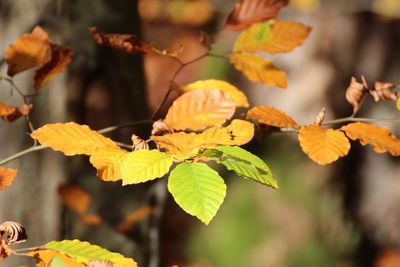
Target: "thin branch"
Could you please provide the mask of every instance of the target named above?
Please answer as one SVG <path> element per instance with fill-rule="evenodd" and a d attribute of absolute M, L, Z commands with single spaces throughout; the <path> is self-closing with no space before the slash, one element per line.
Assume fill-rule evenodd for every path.
<path fill-rule="evenodd" d="M 39 151 L 44 149 L 48 147 L 44 146 L 38 145 L 40 146 L 33 146 L 27 149 L 21 151 L 7 158 L 0 161 L 0 165 L 3 165 L 21 157 L 36 151 Z"/>
<path fill-rule="evenodd" d="M 97 132 L 102 134 L 109 133 L 115 131 L 119 129 L 131 127 L 144 124 L 149 124 L 153 123 L 153 121 L 149 119 L 145 120 L 141 120 L 132 122 L 119 125 L 113 126 L 112 126 L 98 130 Z"/>
<path fill-rule="evenodd" d="M 400 123 L 400 119 L 386 118 L 369 118 L 351 117 L 346 117 L 348 118 L 343 118 L 331 120 L 324 121 L 322 124 L 323 125 L 335 124 L 347 122 L 374 122 L 378 121 L 385 122 L 389 122 Z"/>

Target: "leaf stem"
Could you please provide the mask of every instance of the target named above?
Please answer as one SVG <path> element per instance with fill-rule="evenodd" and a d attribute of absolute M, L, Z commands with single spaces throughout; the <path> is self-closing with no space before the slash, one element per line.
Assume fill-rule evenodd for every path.
<path fill-rule="evenodd" d="M 322 124 L 323 125 L 335 124 L 347 122 L 374 122 L 378 121 L 387 122 L 391 122 L 400 123 L 400 119 L 386 118 L 370 118 L 352 117 L 345 117 L 347 118 L 343 118 L 337 119 L 324 121 Z"/>

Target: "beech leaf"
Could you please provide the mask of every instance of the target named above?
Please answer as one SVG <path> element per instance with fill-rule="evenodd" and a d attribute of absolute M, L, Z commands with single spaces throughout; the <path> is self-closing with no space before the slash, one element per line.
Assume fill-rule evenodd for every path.
<path fill-rule="evenodd" d="M 252 118 L 256 120 L 259 124 L 264 124 L 270 126 L 281 128 L 290 128 L 297 129 L 301 127 L 289 116 L 283 112 L 273 107 L 267 106 L 256 106 L 254 107 L 248 111 L 248 115 Z"/>
<path fill-rule="evenodd" d="M 0 190 L 2 190 L 11 185 L 17 174 L 17 169 L 7 168 L 1 167 L 0 165 Z"/>
<path fill-rule="evenodd" d="M 260 82 L 268 86 L 276 86 L 282 88 L 287 88 L 287 80 L 285 72 L 277 67 L 269 60 L 257 55 L 248 53 L 234 53 L 229 56 L 230 61 L 238 71 L 240 71 L 250 80 L 256 82 Z"/>
<path fill-rule="evenodd" d="M 350 148 L 350 143 L 347 137 L 341 131 L 337 130 L 329 129 L 325 129 L 315 124 L 300 127 L 299 136 L 300 145 L 302 149 L 312 160 L 321 165 L 325 165 L 335 161 L 340 157 L 346 156 Z"/>
<path fill-rule="evenodd" d="M 72 210 L 79 214 L 85 214 L 88 209 L 90 202 L 90 197 L 88 193 L 79 186 L 73 185 L 66 185 L 64 186 L 60 186 L 58 191 L 59 195 L 65 206 L 66 206 Z"/>
<path fill-rule="evenodd" d="M 341 128 L 351 140 L 359 140 L 362 145 L 372 145 L 374 151 L 378 153 L 382 153 L 387 152 L 394 156 L 400 156 L 400 140 L 398 139 L 386 128 L 375 125 L 368 124 L 360 122 L 352 123 L 346 125 Z"/>
<path fill-rule="evenodd" d="M 128 151 L 127 151 L 118 147 L 105 146 L 107 147 L 101 147 L 93 151 L 90 157 L 90 162 L 97 170 L 97 176 L 105 181 L 116 181 L 121 179 L 121 175 L 120 170 L 122 162 L 123 162 L 128 154 Z"/>

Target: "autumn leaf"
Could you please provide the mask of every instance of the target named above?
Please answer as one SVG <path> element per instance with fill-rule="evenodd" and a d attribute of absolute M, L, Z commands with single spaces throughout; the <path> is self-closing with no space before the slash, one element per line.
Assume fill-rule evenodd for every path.
<path fill-rule="evenodd" d="M 0 190 L 2 190 L 11 185 L 17 174 L 17 169 L 5 168 L 0 166 Z"/>
<path fill-rule="evenodd" d="M 367 89 L 364 83 L 362 83 L 358 82 L 356 78 L 352 76 L 350 85 L 347 87 L 346 92 L 346 99 L 353 107 L 353 114 L 354 114 L 358 111 L 362 96 L 363 96 L 364 90 L 366 90 Z"/>
<path fill-rule="evenodd" d="M 208 80 L 202 80 L 194 82 L 184 86 L 177 87 L 180 92 L 183 93 L 199 90 L 220 90 L 229 95 L 236 104 L 236 106 L 243 107 L 248 107 L 249 105 L 248 100 L 245 94 L 233 85 L 225 81 L 221 80 L 210 79 Z"/>
<path fill-rule="evenodd" d="M 25 104 L 20 108 L 14 107 L 2 102 L 0 102 L 0 116 L 4 121 L 8 122 L 12 122 L 16 120 L 22 116 L 26 116 L 30 113 L 32 106 L 33 105 L 29 105 Z"/>
<path fill-rule="evenodd" d="M 397 97 L 395 92 L 393 92 L 393 89 L 395 89 L 395 85 L 392 83 L 382 82 L 377 81 L 375 84 L 374 90 L 370 90 L 369 92 L 372 96 L 373 97 L 375 102 L 377 102 L 380 100 L 397 100 Z"/>
<path fill-rule="evenodd" d="M 275 19 L 271 19 L 266 22 L 262 22 L 254 24 L 250 27 L 242 32 L 236 40 L 233 51 L 236 52 L 248 52 L 263 51 L 271 54 L 280 53 L 284 53 L 292 51 L 295 48 L 301 45 L 308 36 L 311 30 L 311 28 L 300 23 L 283 21 Z"/>
<path fill-rule="evenodd" d="M 297 129 L 301 127 L 289 116 L 283 112 L 273 107 L 267 106 L 256 106 L 254 107 L 248 111 L 248 115 L 252 118 L 256 120 L 259 124 L 263 124 L 274 127 L 283 128 L 290 128 Z"/>
<path fill-rule="evenodd" d="M 250 80 L 256 82 L 260 82 L 268 86 L 276 86 L 282 88 L 287 88 L 287 80 L 285 72 L 277 67 L 269 60 L 257 55 L 248 53 L 234 53 L 229 56 L 230 61 L 238 71 L 240 71 Z"/>
<path fill-rule="evenodd" d="M 101 147 L 93 151 L 90 157 L 90 162 L 97 170 L 97 177 L 98 177 L 105 181 L 116 181 L 121 179 L 121 175 L 120 170 L 122 162 L 124 161 L 128 153 L 129 152 L 118 147 L 112 146 L 104 146 L 106 147 Z"/>
<path fill-rule="evenodd" d="M 95 214 L 85 214 L 81 216 L 80 215 L 80 219 L 85 225 L 90 226 L 97 226 L 102 223 L 102 219 L 99 215 Z"/>
<path fill-rule="evenodd" d="M 360 122 L 352 123 L 346 125 L 341 128 L 351 140 L 359 140 L 362 145 L 366 145 L 368 144 L 373 146 L 373 150 L 378 153 L 382 153 L 387 152 L 394 156 L 400 156 L 400 140 L 398 139 L 386 128 L 375 125 L 368 124 Z"/>
<path fill-rule="evenodd" d="M 340 157 L 346 156 L 350 148 L 350 144 L 348 139 L 341 131 L 337 130 L 329 129 L 324 129 L 318 125 L 314 124 L 312 125 L 308 125 L 300 128 L 299 135 L 300 145 L 302 149 L 312 160 L 321 165 L 325 165 L 335 161 Z"/>
<path fill-rule="evenodd" d="M 72 210 L 79 214 L 85 214 L 88 209 L 90 202 L 90 197 L 88 193 L 79 186 L 71 185 L 67 185 L 63 186 L 60 186 L 58 192 L 61 199 L 66 206 Z"/>
<path fill-rule="evenodd" d="M 121 232 L 128 232 L 132 231 L 133 228 L 136 223 L 143 219 L 147 218 L 153 214 L 155 209 L 149 206 L 147 206 L 138 209 L 128 214 L 124 217 L 122 222 L 117 226 L 117 230 Z"/>
<path fill-rule="evenodd" d="M 225 24 L 225 30 L 238 31 L 246 28 L 252 24 L 258 22 L 276 17 L 282 7 L 288 4 L 289 0 L 242 0 L 236 4 L 233 11 L 229 15 Z"/>
<path fill-rule="evenodd" d="M 110 139 L 92 130 L 86 125 L 80 125 L 74 122 L 70 122 L 64 123 L 47 124 L 31 133 L 31 137 L 39 141 L 42 145 L 51 147 L 53 149 L 61 152 L 68 156 L 79 155 L 89 155 L 96 149 L 104 147 L 117 147 L 117 145 Z"/>
<path fill-rule="evenodd" d="M 193 130 L 201 130 L 211 126 L 222 125 L 224 122 L 232 117 L 235 111 L 235 102 L 226 94 L 220 90 L 202 90 L 198 91 L 194 91 L 186 93 L 176 99 L 169 109 L 164 121 L 175 129 L 178 130 L 184 130 L 188 129 Z"/>

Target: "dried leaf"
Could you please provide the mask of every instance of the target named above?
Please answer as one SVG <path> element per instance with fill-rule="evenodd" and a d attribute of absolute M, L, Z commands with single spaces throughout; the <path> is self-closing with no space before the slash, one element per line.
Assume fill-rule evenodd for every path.
<path fill-rule="evenodd" d="M 117 145 L 110 139 L 92 130 L 86 125 L 80 125 L 74 122 L 70 122 L 68 123 L 63 123 L 47 124 L 40 128 L 32 132 L 31 137 L 39 141 L 42 145 L 51 147 L 53 149 L 61 152 L 68 156 L 79 155 L 79 154 L 86 155 L 90 155 L 95 149 L 106 147 L 117 147 Z"/>
<path fill-rule="evenodd" d="M 377 257 L 375 261 L 374 267 L 395 267 L 400 266 L 400 253 L 398 250 L 392 249 L 385 249 L 377 255 Z"/>
<path fill-rule="evenodd" d="M 324 106 L 318 114 L 314 122 L 314 124 L 321 125 L 325 118 L 325 115 L 326 109 Z"/>
<path fill-rule="evenodd" d="M 17 174 L 17 169 L 5 168 L 0 166 L 0 190 L 2 190 L 11 185 Z"/>
<path fill-rule="evenodd" d="M 229 15 L 226 22 L 225 27 L 226 30 L 237 31 L 244 29 L 254 23 L 276 17 L 282 7 L 288 4 L 289 0 L 242 0 L 236 4 L 233 11 Z"/>
<path fill-rule="evenodd" d="M 120 50 L 127 53 L 134 54 L 147 54 L 155 52 L 154 47 L 148 44 L 142 43 L 136 35 L 128 34 L 105 34 L 97 32 L 96 26 L 89 29 L 95 40 L 98 44 L 109 46 L 115 49 Z"/>
<path fill-rule="evenodd" d="M 79 186 L 73 185 L 63 185 L 65 186 L 60 186 L 58 192 L 61 199 L 64 204 L 65 205 L 69 208 L 75 212 L 79 214 L 84 214 L 88 209 L 90 202 L 90 197 L 88 193 Z"/>
<path fill-rule="evenodd" d="M 99 215 L 95 214 L 85 214 L 80 217 L 80 219 L 85 225 L 90 226 L 97 226 L 102 223 L 102 219 Z"/>
<path fill-rule="evenodd" d="M 365 89 L 366 89 L 365 84 L 361 83 L 359 83 L 355 77 L 351 77 L 351 82 L 350 84 L 346 90 L 346 99 L 353 107 L 353 114 L 355 114 L 359 109 L 359 105 Z"/>
<path fill-rule="evenodd" d="M 0 236 L 2 236 L 6 233 L 6 240 L 7 244 L 15 244 L 23 242 L 27 240 L 27 235 L 24 227 L 19 223 L 12 221 L 7 221 L 0 224 Z"/>
<path fill-rule="evenodd" d="M 299 137 L 300 145 L 303 151 L 314 161 L 321 165 L 325 165 L 335 161 L 340 157 L 346 156 L 350 148 L 350 143 L 346 136 L 342 132 L 338 130 L 329 129 L 325 129 L 316 124 L 301 127 L 299 133 Z"/>
<path fill-rule="evenodd" d="M 8 104 L 1 102 L 0 103 L 0 115 L 1 117 L 5 117 L 15 113 L 17 109 L 17 108 L 10 106 Z"/>
<path fill-rule="evenodd" d="M 147 142 L 146 144 L 146 141 L 142 139 L 138 136 L 134 134 L 131 137 L 133 150 L 145 149 L 149 149 L 149 146 Z"/>
<path fill-rule="evenodd" d="M 271 19 L 266 22 L 258 23 L 254 24 L 249 28 L 242 32 L 236 40 L 233 51 L 236 52 L 248 52 L 263 51 L 271 54 L 278 53 L 284 53 L 292 51 L 295 48 L 301 45 L 308 36 L 311 30 L 311 28 L 300 23 L 283 21 L 275 19 Z"/>
<path fill-rule="evenodd" d="M 193 130 L 201 130 L 211 126 L 222 125 L 224 122 L 232 117 L 235 111 L 235 102 L 225 93 L 219 90 L 202 90 L 200 91 L 193 91 L 184 94 L 175 100 L 173 104 L 169 109 L 164 121 L 175 129 L 178 130 L 184 130 L 188 129 Z"/>
<path fill-rule="evenodd" d="M 373 146 L 373 150 L 378 153 L 382 153 L 387 152 L 394 156 L 400 156 L 400 140 L 398 139 L 386 128 L 374 125 L 358 122 L 354 123 L 351 123 L 340 128 L 345 132 L 348 137 L 353 140 L 359 140 L 362 145 L 368 144 Z"/>
<path fill-rule="evenodd" d="M 107 146 L 96 149 L 91 155 L 90 158 L 90 162 L 97 170 L 97 177 L 98 177 L 105 181 L 116 181 L 121 179 L 121 175 L 120 171 L 121 165 L 123 161 L 126 157 L 129 152 L 118 147 L 113 147 Z"/>
<path fill-rule="evenodd" d="M 91 267 L 112 267 L 114 266 L 112 262 L 107 260 L 89 260 L 88 265 L 86 266 Z"/>
<path fill-rule="evenodd" d="M 240 71 L 250 80 L 256 82 L 260 82 L 268 86 L 276 86 L 282 88 L 287 88 L 287 80 L 285 72 L 277 67 L 269 60 L 257 55 L 248 53 L 234 53 L 229 56 L 230 61 L 238 71 Z"/>
<path fill-rule="evenodd" d="M 252 108 L 252 109 L 248 111 L 248 115 L 254 119 L 260 124 L 264 124 L 270 126 L 281 128 L 290 128 L 297 129 L 301 127 L 289 116 L 283 112 L 275 108 L 268 106 L 256 106 Z"/>
<path fill-rule="evenodd" d="M 6 241 L 2 239 L 2 236 L 0 236 L 0 261 L 5 259 L 6 258 L 10 255 L 11 255 L 12 251 L 12 250 L 8 245 Z"/>
<path fill-rule="evenodd" d="M 153 123 L 152 128 L 151 134 L 154 135 L 162 135 L 168 133 L 170 134 L 174 132 L 173 128 L 163 121 L 162 120 L 158 120 Z"/>
<path fill-rule="evenodd" d="M 380 100 L 397 100 L 397 98 L 396 93 L 395 93 L 392 91 L 395 87 L 396 86 L 392 83 L 386 83 L 377 81 L 376 83 L 375 81 L 375 90 L 371 90 L 369 91 L 370 93 L 373 97 L 375 101 L 376 102 L 378 102 Z"/>
<path fill-rule="evenodd" d="M 117 226 L 117 230 L 121 232 L 131 232 L 135 224 L 139 221 L 152 215 L 154 211 L 153 207 L 148 206 L 147 207 L 143 207 L 136 210 L 126 215 L 121 223 Z"/>

